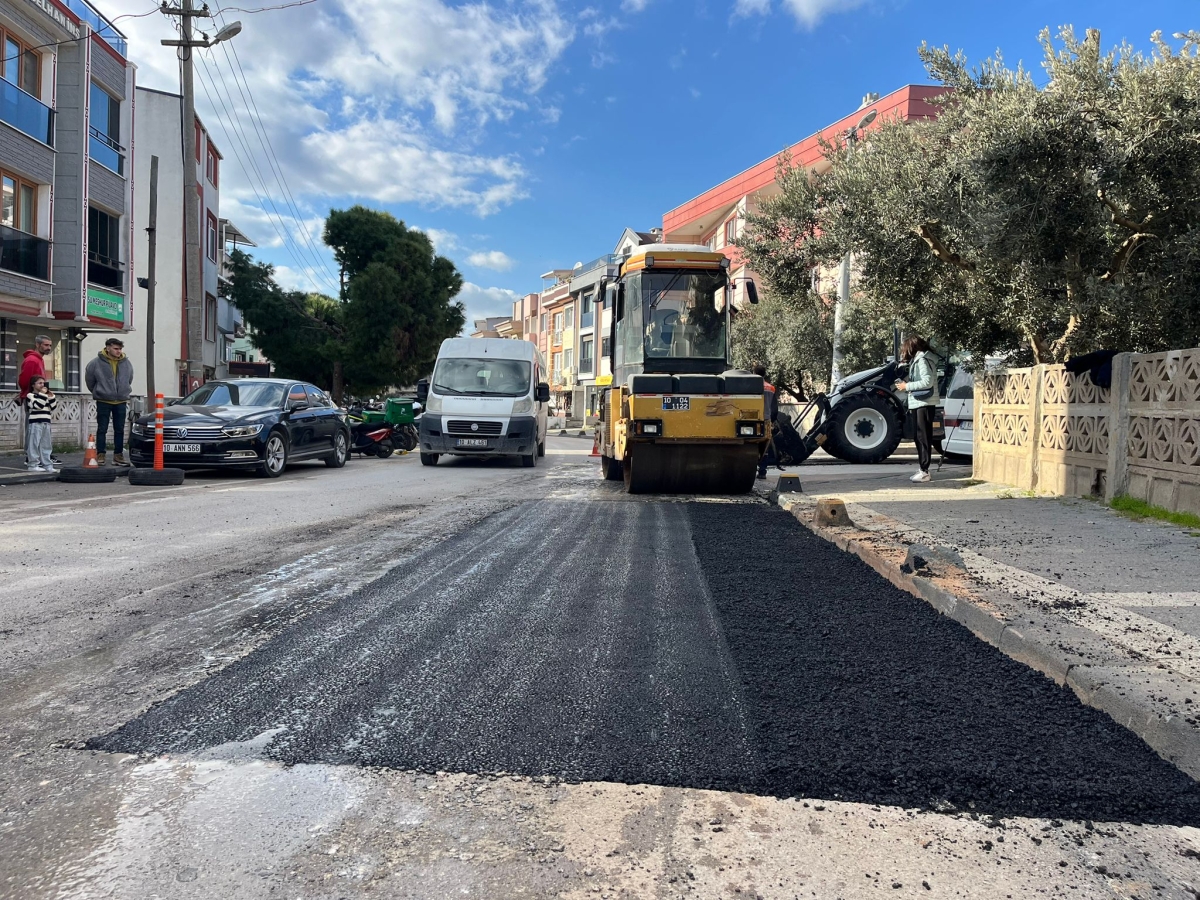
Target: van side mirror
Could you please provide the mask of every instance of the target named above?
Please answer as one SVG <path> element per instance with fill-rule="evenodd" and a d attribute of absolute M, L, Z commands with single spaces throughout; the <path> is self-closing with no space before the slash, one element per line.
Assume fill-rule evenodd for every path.
<path fill-rule="evenodd" d="M 542 403 L 550 402 L 550 389 L 549 384 L 545 382 L 542 382 L 537 385 L 536 389 L 535 398 L 537 402 Z"/>
<path fill-rule="evenodd" d="M 751 279 L 747 278 L 745 286 L 747 297 L 750 304 L 755 305 L 759 303 L 759 296 L 755 282 Z"/>
<path fill-rule="evenodd" d="M 417 381 L 416 390 L 416 399 L 423 405 L 425 405 L 428 399 L 429 393 L 429 381 L 426 379 L 421 379 Z"/>

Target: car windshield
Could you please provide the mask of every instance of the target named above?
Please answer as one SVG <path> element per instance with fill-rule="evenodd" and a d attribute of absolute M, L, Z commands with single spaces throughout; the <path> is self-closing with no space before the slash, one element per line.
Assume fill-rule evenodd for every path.
<path fill-rule="evenodd" d="M 232 382 L 209 382 L 196 389 L 180 401 L 181 405 L 202 406 L 269 407 L 278 407 L 282 405 L 285 389 L 284 385 L 276 383 L 247 381 L 238 383 Z"/>
<path fill-rule="evenodd" d="M 643 272 L 640 279 L 645 328 L 645 354 L 647 358 L 664 357 L 723 358 L 726 353 L 725 277 L 722 272 Z"/>
<path fill-rule="evenodd" d="M 520 396 L 529 393 L 531 382 L 531 365 L 529 361 L 510 359 L 484 358 L 443 358 L 437 362 L 431 387 L 436 393 L 458 395 L 477 395 Z"/>

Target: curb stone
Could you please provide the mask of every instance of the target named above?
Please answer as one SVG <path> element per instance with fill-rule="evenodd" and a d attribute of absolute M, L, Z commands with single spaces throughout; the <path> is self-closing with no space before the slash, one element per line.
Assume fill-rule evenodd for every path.
<path fill-rule="evenodd" d="M 1200 698 L 1185 706 L 1186 695 L 1198 696 L 1193 682 L 1148 659 L 1138 661 L 1089 628 L 1040 616 L 1035 610 L 1024 610 L 1007 618 L 987 601 L 950 592 L 933 580 L 955 570 L 940 560 L 933 560 L 933 578 L 901 571 L 909 547 L 898 538 L 849 527 L 830 527 L 814 524 L 815 500 L 803 495 L 787 494 L 776 497 L 777 504 L 819 537 L 856 556 L 893 585 L 930 604 L 935 610 L 959 622 L 981 640 L 1013 659 L 1070 689 L 1082 703 L 1101 711 L 1145 741 L 1157 754 L 1200 782 Z M 897 522 L 900 531 L 916 531 Z"/>

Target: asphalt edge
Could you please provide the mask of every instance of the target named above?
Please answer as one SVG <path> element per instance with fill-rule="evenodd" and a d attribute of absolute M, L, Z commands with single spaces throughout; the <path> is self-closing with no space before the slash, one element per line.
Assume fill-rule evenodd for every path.
<path fill-rule="evenodd" d="M 1133 732 L 1161 757 L 1200 782 L 1200 730 L 1188 724 L 1181 715 L 1160 715 L 1151 704 L 1153 690 L 1133 691 L 1107 677 L 1108 668 L 1079 663 L 1074 655 L 1034 636 L 1032 630 L 1003 621 L 981 604 L 945 590 L 928 577 L 903 571 L 901 565 L 854 536 L 858 529 L 822 526 L 814 521 L 815 502 L 793 492 L 772 496 L 772 500 L 815 535 L 854 555 L 895 586 L 928 603 L 940 613 L 963 625 L 980 639 L 1014 660 L 1069 688 L 1083 704 L 1102 711 L 1120 725 Z M 893 547 L 903 560 L 907 548 L 897 541 Z"/>

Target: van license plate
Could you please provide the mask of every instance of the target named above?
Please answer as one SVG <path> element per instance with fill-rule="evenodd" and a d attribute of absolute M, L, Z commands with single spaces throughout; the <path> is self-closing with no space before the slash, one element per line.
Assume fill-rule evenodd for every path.
<path fill-rule="evenodd" d="M 489 445 L 487 439 L 483 438 L 458 438 L 455 446 L 464 447 L 476 447 L 485 448 Z"/>
<path fill-rule="evenodd" d="M 690 410 L 690 397 L 686 396 L 663 396 L 662 409 L 665 411 L 686 411 Z"/>
<path fill-rule="evenodd" d="M 163 447 L 164 453 L 201 453 L 201 445 L 190 443 L 164 443 Z"/>
<path fill-rule="evenodd" d="M 964 430 L 973 430 L 973 420 L 963 420 L 960 424 L 960 428 Z"/>

